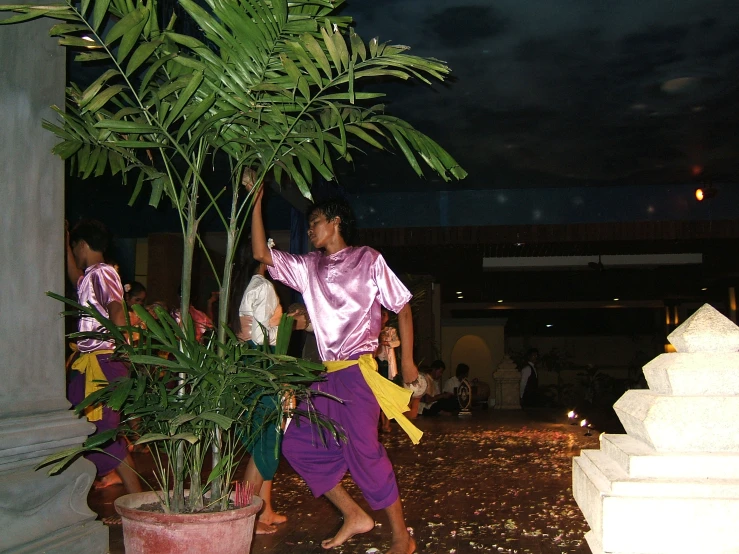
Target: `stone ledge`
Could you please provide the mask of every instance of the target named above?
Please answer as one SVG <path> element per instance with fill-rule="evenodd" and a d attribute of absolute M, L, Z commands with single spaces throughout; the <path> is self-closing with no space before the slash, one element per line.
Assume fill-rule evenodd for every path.
<path fill-rule="evenodd" d="M 688 396 L 677 397 L 660 395 L 648 390 L 629 390 L 613 406 L 627 433 L 634 438 L 645 443 L 659 452 L 678 452 L 682 453 L 701 452 L 728 452 L 739 453 L 739 396 L 710 397 Z"/>
<path fill-rule="evenodd" d="M 739 519 L 739 497 L 729 498 L 654 496 L 655 493 L 664 492 L 669 483 L 660 483 L 658 487 L 644 487 L 640 489 L 619 489 L 631 495 L 621 495 L 614 493 L 619 488 L 604 476 L 604 472 L 586 456 L 574 458 L 573 471 L 573 493 L 591 528 L 591 533 L 587 539 L 594 552 L 633 554 L 693 554 L 697 552 L 715 554 L 739 554 L 739 546 L 736 540 L 736 523 Z"/>
<path fill-rule="evenodd" d="M 658 452 L 647 445 L 627 435 L 604 434 L 600 438 L 601 450 L 623 470 L 630 478 L 723 479 L 739 479 L 739 455 L 731 453 L 664 453 Z"/>
<path fill-rule="evenodd" d="M 673 353 L 661 354 L 643 367 L 644 374 L 651 391 L 658 394 L 681 396 L 726 396 L 739 394 L 739 352 L 702 352 L 700 353 Z"/>

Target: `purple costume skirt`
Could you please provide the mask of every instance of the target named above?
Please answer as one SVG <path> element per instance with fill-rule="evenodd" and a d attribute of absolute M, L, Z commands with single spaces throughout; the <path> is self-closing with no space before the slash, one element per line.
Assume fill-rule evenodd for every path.
<path fill-rule="evenodd" d="M 109 443 L 103 448 L 106 453 L 94 452 L 85 455 L 85 458 L 94 463 L 97 469 L 97 476 L 101 477 L 116 469 L 127 455 L 127 446 L 125 441 L 122 437 Z M 128 376 L 127 366 L 118 361 L 110 361 L 111 354 L 98 354 L 97 358 L 100 366 L 107 380 L 111 381 L 117 378 Z M 85 374 L 77 374 L 71 380 L 68 387 L 68 399 L 74 407 L 85 398 Z M 95 433 L 101 432 L 118 427 L 121 414 L 103 405 L 103 416 L 101 420 L 93 422 L 97 428 Z"/>
<path fill-rule="evenodd" d="M 291 465 L 306 482 L 316 497 L 323 495 L 338 485 L 348 470 L 373 511 L 383 509 L 393 504 L 399 497 L 395 474 L 385 449 L 379 441 L 377 427 L 380 409 L 378 402 L 362 376 L 359 366 L 354 366 L 327 374 L 327 381 L 313 384 L 311 388 L 329 393 L 343 400 L 344 404 L 322 396 L 314 397 L 313 402 L 317 412 L 334 421 L 346 437 L 346 442 L 337 442 L 328 432 L 322 431 L 302 416 L 299 421 L 293 420 L 284 435 L 282 452 Z M 324 445 L 319 434 L 323 432 Z"/>

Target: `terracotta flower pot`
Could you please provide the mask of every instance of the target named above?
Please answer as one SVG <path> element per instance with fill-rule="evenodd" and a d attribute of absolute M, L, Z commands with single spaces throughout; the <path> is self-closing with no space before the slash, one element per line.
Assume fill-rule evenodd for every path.
<path fill-rule="evenodd" d="M 169 514 L 140 510 L 141 505 L 160 502 L 155 492 L 144 492 L 125 495 L 115 500 L 115 509 L 122 519 L 125 550 L 127 554 L 193 554 L 217 552 L 221 554 L 246 554 L 250 551 L 256 515 L 262 505 L 262 500 L 255 495 L 250 506 L 222 512 L 214 512 L 195 514 Z"/>

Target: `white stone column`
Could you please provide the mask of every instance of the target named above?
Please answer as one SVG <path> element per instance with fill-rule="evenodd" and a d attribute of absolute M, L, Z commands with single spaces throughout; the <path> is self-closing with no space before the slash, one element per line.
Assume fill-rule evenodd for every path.
<path fill-rule="evenodd" d="M 65 59 L 63 50 L 47 34 L 52 21 L 45 20 L 0 28 L 0 150 L 3 154 L 0 177 L 0 369 L 0 552 L 95 553 L 108 551 L 108 532 L 86 505 L 87 494 L 95 474 L 92 463 L 80 459 L 59 476 L 49 478 L 45 470 L 35 471 L 35 467 L 47 454 L 81 443 L 95 427 L 71 413 L 65 394 L 62 306 L 44 295 L 46 291 L 64 292 L 64 164 L 49 152 L 57 140 L 42 128 L 42 119 L 55 119 L 50 104 L 63 105 Z"/>
<path fill-rule="evenodd" d="M 615 403 L 614 408 L 626 431 L 626 435 L 600 435 L 600 450 L 584 450 L 573 462 L 573 494 L 592 529 L 585 535 L 593 554 L 650 554 L 739 553 L 739 351 L 739 328 L 707 303 L 667 337 L 677 352 L 660 355 L 643 368 L 650 390 L 629 390 Z"/>
<path fill-rule="evenodd" d="M 497 371 L 493 374 L 495 395 L 495 402 L 494 409 L 517 410 L 521 410 L 520 399 L 520 385 L 521 375 L 512 359 L 506 354 L 498 367 Z"/>

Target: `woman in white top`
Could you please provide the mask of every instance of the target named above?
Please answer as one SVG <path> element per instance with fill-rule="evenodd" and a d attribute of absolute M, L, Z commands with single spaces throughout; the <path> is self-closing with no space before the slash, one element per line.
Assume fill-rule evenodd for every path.
<path fill-rule="evenodd" d="M 239 256 L 243 263 L 239 264 L 233 283 L 233 293 L 229 313 L 230 325 L 235 335 L 241 340 L 260 347 L 266 342 L 270 347 L 275 347 L 278 327 L 283 312 L 273 285 L 265 276 L 267 265 L 253 261 L 250 251 L 240 251 Z M 279 460 L 274 456 L 276 442 L 280 441 L 279 431 L 274 428 L 263 432 L 251 442 L 245 445 L 251 456 L 244 475 L 244 481 L 259 486 L 259 495 L 265 503 L 256 523 L 256 534 L 271 534 L 276 532 L 274 525 L 286 522 L 286 516 L 275 512 L 271 503 L 272 480 L 277 469 Z M 260 401 L 263 410 L 271 410 L 268 397 L 263 397 Z M 244 290 L 244 286 L 250 274 L 251 278 Z M 239 305 L 234 303 L 240 298 Z"/>
<path fill-rule="evenodd" d="M 249 284 L 244 292 L 238 310 L 240 329 L 236 334 L 242 341 L 250 341 L 256 345 L 263 345 L 265 341 L 265 329 L 267 333 L 267 343 L 271 346 L 275 346 L 276 342 L 278 326 L 282 315 L 282 309 L 273 285 L 265 276 L 267 266 L 260 262 L 255 268 Z"/>

